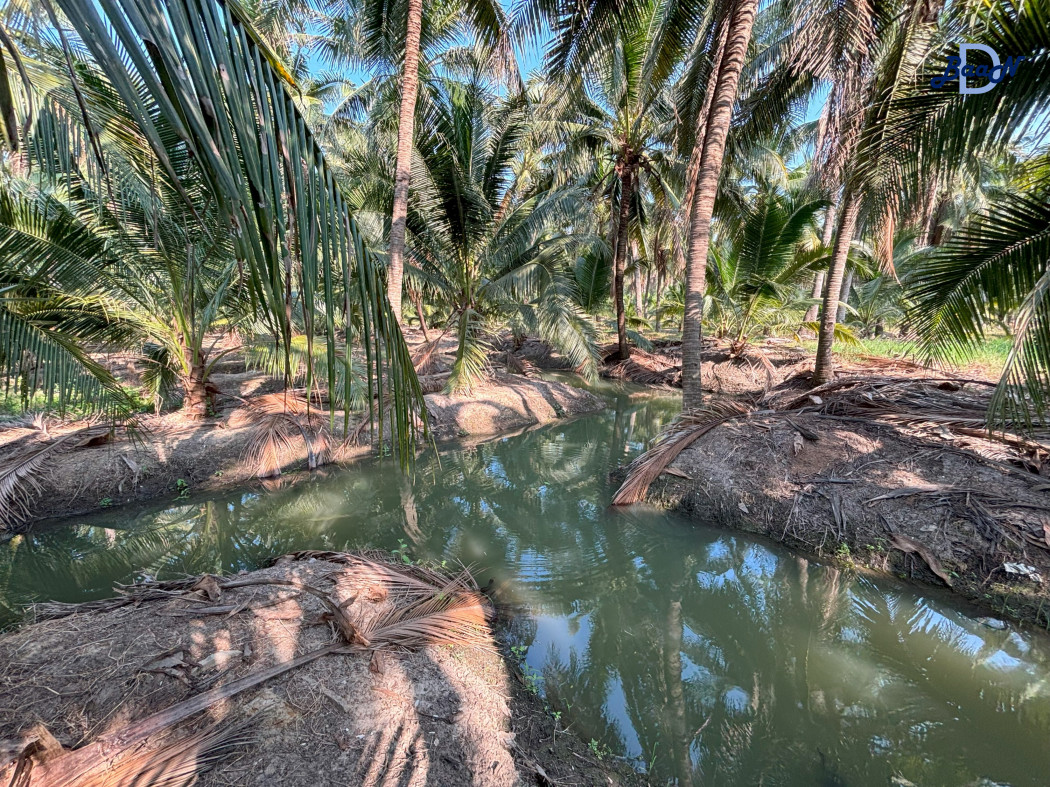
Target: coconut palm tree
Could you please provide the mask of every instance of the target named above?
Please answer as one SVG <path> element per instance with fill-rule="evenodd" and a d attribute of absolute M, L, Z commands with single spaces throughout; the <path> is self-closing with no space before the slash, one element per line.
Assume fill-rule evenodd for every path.
<path fill-rule="evenodd" d="M 785 306 L 798 297 L 798 277 L 821 259 L 823 248 L 815 245 L 815 216 L 826 204 L 802 188 L 798 188 L 797 180 L 792 192 L 765 183 L 743 207 L 739 225 L 725 237 L 717 237 L 711 259 L 712 277 L 710 284 L 713 316 L 730 335 L 735 347 L 741 348 L 756 328 L 773 325 L 789 325 L 792 319 L 785 311 Z M 803 254 L 803 242 L 808 240 L 810 248 Z"/>
<path fill-rule="evenodd" d="M 294 77 L 236 4 L 210 0 L 193 0 L 162 16 L 141 0 L 107 0 L 87 5 L 71 0 L 43 3 L 51 25 L 44 34 L 34 17 L 12 16 L 21 26 L 14 30 L 24 45 L 64 64 L 63 85 L 27 123 L 25 152 L 38 168 L 35 176 L 89 183 L 99 215 L 121 213 L 126 193 L 138 192 L 134 205 L 168 207 L 150 188 L 159 179 L 177 196 L 202 233 L 209 234 L 212 217 L 232 248 L 231 258 L 249 291 L 255 311 L 289 352 L 295 329 L 292 317 L 294 301 L 300 303 L 308 342 L 317 337 L 325 344 L 331 370 L 335 368 L 338 313 L 346 320 L 356 302 L 368 364 L 370 389 L 381 411 L 393 404 L 392 428 L 400 448 L 407 452 L 414 428 L 413 412 L 422 413 L 421 392 L 404 342 L 385 295 L 381 266 L 368 247 L 319 144 L 293 99 Z M 84 88 L 88 81 L 109 99 L 101 105 L 86 102 Z M 192 161 L 195 190 L 190 191 L 179 172 L 182 160 Z M 131 121 L 118 123 L 112 111 L 118 105 Z"/>
<path fill-rule="evenodd" d="M 953 83 L 935 90 L 925 78 L 911 93 L 899 97 L 890 110 L 891 131 L 897 146 L 904 144 L 917 177 L 938 177 L 942 184 L 971 163 L 993 160 L 1020 145 L 1032 152 L 1008 186 L 992 194 L 988 206 L 968 219 L 944 244 L 931 249 L 914 291 L 913 323 L 922 338 L 923 353 L 933 357 L 963 358 L 981 341 L 989 324 L 996 325 L 1004 313 L 1017 312 L 1013 344 L 989 415 L 994 423 L 1011 417 L 1022 422 L 1044 419 L 1050 380 L 1050 335 L 1047 331 L 1046 266 L 1050 256 L 1050 214 L 1046 208 L 1050 185 L 1050 158 L 1046 153 L 1045 117 L 1050 108 L 1050 29 L 1045 22 L 1049 11 L 1045 0 L 1018 4 L 964 4 L 950 8 L 943 21 L 944 41 L 931 58 L 924 77 L 941 75 L 959 40 L 983 43 L 1004 56 L 1025 54 L 1016 76 L 1003 79 L 992 91 L 970 96 L 958 94 Z M 905 186 L 918 190 L 915 180 Z"/>
<path fill-rule="evenodd" d="M 899 7 L 891 4 L 878 8 L 869 18 L 870 34 L 859 42 L 853 57 L 846 65 L 860 75 L 860 83 L 849 91 L 857 121 L 847 144 L 840 144 L 842 185 L 834 244 L 825 287 L 813 381 L 817 384 L 827 382 L 833 374 L 832 348 L 849 253 L 859 227 L 866 224 L 876 238 L 887 267 L 891 265 L 894 229 L 898 216 L 907 215 L 911 196 L 897 188 L 893 162 L 896 140 L 890 128 L 895 102 L 909 92 L 932 44 L 937 16 L 937 8 L 906 4 Z"/>
<path fill-rule="evenodd" d="M 588 375 L 595 372 L 596 355 L 590 323 L 576 304 L 576 290 L 571 267 L 581 250 L 597 242 L 588 232 L 573 232 L 586 214 L 585 192 L 575 187 L 532 189 L 529 178 L 515 176 L 515 163 L 529 146 L 530 105 L 523 93 L 500 100 L 480 78 L 466 82 L 447 80 L 441 93 L 434 95 L 416 142 L 419 159 L 417 190 L 409 212 L 410 251 L 420 278 L 443 314 L 444 332 L 454 331 L 459 341 L 448 385 L 451 391 L 465 389 L 482 376 L 485 364 L 483 333 L 493 322 L 507 324 L 518 334 L 532 333 L 542 337 Z"/>
<path fill-rule="evenodd" d="M 647 190 L 662 203 L 677 206 L 680 177 L 672 177 L 670 148 L 676 125 L 669 87 L 701 23 L 703 4 L 690 0 L 662 3 L 649 0 L 634 0 L 626 3 L 596 3 L 582 6 L 566 3 L 537 3 L 538 14 L 547 20 L 555 34 L 547 52 L 547 68 L 557 87 L 562 87 L 572 109 L 580 113 L 572 119 L 567 139 L 570 149 L 581 146 L 597 151 L 612 164 L 602 173 L 610 180 L 605 189 L 611 201 L 609 243 L 613 251 L 613 293 L 617 327 L 618 357 L 625 360 L 629 355 L 623 285 L 632 227 L 638 227 L 637 199 Z M 642 240 L 636 228 L 634 240 Z"/>
<path fill-rule="evenodd" d="M 710 243 L 711 223 L 721 175 L 732 114 L 758 8 L 758 0 L 734 0 L 731 13 L 725 19 L 724 43 L 715 50 L 722 54 L 711 78 L 713 90 L 703 119 L 704 131 L 695 135 L 699 151 L 695 185 L 690 208 L 682 343 L 683 405 L 687 409 L 699 406 L 702 402 L 701 369 L 703 300 L 706 286 L 707 255 Z"/>
<path fill-rule="evenodd" d="M 412 156 L 420 84 L 428 78 L 432 57 L 447 49 L 457 37 L 471 37 L 485 50 L 492 67 L 507 74 L 512 85 L 521 85 L 509 39 L 510 23 L 500 4 L 492 0 L 461 0 L 428 4 L 425 15 L 422 0 L 338 0 L 327 4 L 322 51 L 330 60 L 358 63 L 373 71 L 391 70 L 401 72 L 393 201 L 390 215 L 387 293 L 394 315 L 400 321 L 401 312 L 409 191 L 412 172 Z"/>

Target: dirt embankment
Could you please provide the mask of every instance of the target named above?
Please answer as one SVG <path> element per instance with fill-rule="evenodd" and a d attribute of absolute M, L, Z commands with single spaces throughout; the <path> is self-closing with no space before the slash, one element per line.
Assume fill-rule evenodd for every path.
<path fill-rule="evenodd" d="M 492 377 L 469 394 L 430 394 L 426 395 L 431 427 L 437 440 L 454 439 L 460 437 L 489 436 L 600 410 L 605 405 L 598 397 L 584 390 L 564 383 L 509 374 L 501 374 Z"/>
<path fill-rule="evenodd" d="M 32 765 L 26 787 L 96 785 L 121 773 L 127 783 L 147 783 L 179 770 L 188 785 L 193 772 L 204 771 L 200 785 L 280 784 L 293 787 L 333 784 L 392 785 L 643 784 L 643 779 L 628 768 L 596 761 L 583 743 L 561 729 L 505 667 L 489 624 L 497 610 L 470 579 L 388 562 L 382 556 L 341 553 L 300 553 L 280 559 L 271 568 L 227 578 L 209 576 L 133 587 L 114 601 L 40 609 L 41 614 L 59 615 L 0 637 L 0 783 L 9 784 L 17 768 Z"/>
<path fill-rule="evenodd" d="M 692 514 L 702 521 L 762 534 L 836 563 L 885 571 L 937 585 L 946 586 L 1000 615 L 1050 626 L 1050 483 L 1003 445 L 971 436 L 961 440 L 935 424 L 921 434 L 904 425 L 813 413 L 773 413 L 768 411 L 723 421 L 701 435 L 650 485 L 647 500 Z"/>
<path fill-rule="evenodd" d="M 706 338 L 701 361 L 701 378 L 703 389 L 717 396 L 738 397 L 760 396 L 789 380 L 799 378 L 812 372 L 814 355 L 794 342 L 784 339 L 769 339 L 736 346 L 724 339 Z M 655 342 L 650 352 L 631 346 L 629 360 L 619 360 L 616 344 L 602 348 L 601 377 L 663 388 L 682 388 L 681 344 L 677 342 Z M 510 340 L 504 342 L 499 359 L 510 368 L 527 371 L 531 369 L 565 370 L 572 366 L 561 356 L 538 339 L 528 339 L 516 348 Z M 924 366 L 905 359 L 891 359 L 872 356 L 860 356 L 851 360 L 839 359 L 837 369 L 842 375 L 891 374 L 920 377 L 950 374 L 946 369 Z M 985 378 L 984 370 L 969 369 L 966 376 Z"/>
<path fill-rule="evenodd" d="M 22 523 L 83 513 L 119 504 L 217 489 L 246 483 L 259 476 L 260 464 L 245 458 L 258 422 L 250 418 L 253 405 L 273 391 L 277 383 L 259 372 L 215 375 L 213 379 L 219 389 L 217 418 L 190 420 L 179 413 L 143 417 L 136 432 L 119 431 L 110 439 L 93 441 L 100 444 L 53 452 L 38 464 L 24 483 L 29 486 L 28 512 Z M 564 383 L 498 373 L 466 395 L 426 394 L 432 431 L 437 440 L 471 437 L 486 437 L 600 409 L 604 404 L 594 395 Z M 0 473 L 42 446 L 84 425 L 80 424 L 39 423 L 35 426 L 28 422 L 0 428 Z M 349 462 L 369 454 L 371 448 L 341 439 L 342 414 L 336 414 L 337 430 L 327 441 L 332 462 Z M 280 442 L 275 464 L 285 472 L 307 467 L 307 446 L 300 438 Z M 367 444 L 369 435 L 365 429 L 362 442 Z"/>

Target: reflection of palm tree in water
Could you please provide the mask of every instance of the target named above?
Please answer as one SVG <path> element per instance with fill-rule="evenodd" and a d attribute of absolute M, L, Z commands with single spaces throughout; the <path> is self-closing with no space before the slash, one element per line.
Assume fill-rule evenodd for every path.
<path fill-rule="evenodd" d="M 693 783 L 693 765 L 690 751 L 692 739 L 687 730 L 687 713 L 684 694 L 682 659 L 682 650 L 684 635 L 684 622 L 682 610 L 682 601 L 684 585 L 688 578 L 690 559 L 681 560 L 682 572 L 670 580 L 668 595 L 665 634 L 663 646 L 664 656 L 663 660 L 664 672 L 667 725 L 672 765 L 678 784 L 687 785 Z"/>

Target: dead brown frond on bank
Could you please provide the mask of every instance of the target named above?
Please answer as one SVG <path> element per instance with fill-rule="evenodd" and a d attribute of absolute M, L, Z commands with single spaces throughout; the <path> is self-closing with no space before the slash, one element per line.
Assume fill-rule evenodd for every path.
<path fill-rule="evenodd" d="M 1041 475 L 1050 465 L 1050 430 L 1043 428 L 1023 431 L 1020 424 L 1006 424 L 1004 429 L 989 430 L 986 420 L 994 385 L 982 381 L 957 378 L 869 377 L 865 378 L 842 378 L 783 400 L 783 392 L 765 397 L 752 408 L 730 401 L 720 402 L 683 417 L 670 426 L 649 451 L 630 466 L 625 480 L 613 499 L 614 506 L 642 501 L 651 484 L 687 446 L 721 423 L 757 411 L 768 417 L 789 417 L 794 414 L 810 413 L 825 418 L 887 424 L 993 462 L 1010 464 Z"/>
<path fill-rule="evenodd" d="M 286 673 L 333 654 L 368 654 L 381 672 L 377 653 L 414 650 L 429 644 L 446 644 L 491 650 L 491 606 L 466 568 L 455 573 L 389 561 L 376 553 L 317 552 L 307 551 L 277 559 L 280 566 L 320 560 L 333 564 L 329 570 L 300 574 L 293 570 L 224 578 L 208 575 L 120 588 L 121 597 L 104 606 L 96 602 L 78 605 L 77 612 L 108 611 L 127 604 L 141 605 L 160 601 L 195 602 L 184 609 L 191 615 L 207 615 L 217 608 L 230 617 L 266 605 L 267 599 L 257 593 L 266 587 L 291 588 L 319 599 L 326 613 L 304 625 L 332 624 L 336 640 L 286 661 L 252 671 L 242 677 L 207 690 L 108 733 L 77 750 L 49 750 L 44 757 L 27 750 L 28 767 L 24 787 L 105 787 L 136 784 L 190 785 L 210 759 L 244 742 L 243 727 L 223 730 L 213 726 L 173 741 L 171 735 L 176 726 L 220 703 Z M 254 594 L 247 599 L 242 593 L 250 587 Z"/>
<path fill-rule="evenodd" d="M 441 344 L 446 334 L 442 334 L 433 340 L 424 342 L 411 351 L 412 362 L 417 374 L 423 376 L 434 374 L 440 370 L 442 357 Z"/>
<path fill-rule="evenodd" d="M 46 438 L 31 444 L 14 455 L 7 458 L 0 467 L 0 530 L 18 524 L 30 516 L 32 502 L 41 490 L 42 481 L 46 476 L 51 462 L 59 455 L 78 448 L 95 445 L 108 439 L 114 430 L 108 425 L 93 425 L 53 438 L 47 438 L 47 432 L 42 432 Z"/>
<path fill-rule="evenodd" d="M 703 408 L 685 413 L 664 432 L 653 447 L 629 466 L 626 479 L 613 498 L 613 505 L 627 505 L 643 500 L 650 485 L 677 457 L 686 448 L 702 436 L 721 424 L 730 420 L 747 416 L 754 412 L 754 407 L 732 400 L 715 401 Z"/>
<path fill-rule="evenodd" d="M 603 365 L 602 375 L 607 378 L 647 385 L 655 385 L 680 388 L 682 384 L 682 374 L 680 362 L 663 354 L 647 352 L 638 348 L 630 348 L 630 358 L 626 360 L 613 360 L 613 356 L 619 350 L 613 345 L 602 353 Z"/>
<path fill-rule="evenodd" d="M 394 605 L 386 612 L 374 618 L 364 627 L 363 632 L 374 648 L 398 649 L 418 647 L 420 643 L 437 643 L 491 650 L 492 646 L 487 623 L 492 611 L 487 600 L 480 592 L 468 589 L 458 578 L 453 578 L 434 594 L 405 605 Z"/>
<path fill-rule="evenodd" d="M 1043 428 L 1027 428 L 1025 424 L 1005 423 L 1001 429 L 988 429 L 987 416 L 995 385 L 983 381 L 954 378 L 930 378 L 882 377 L 839 379 L 795 397 L 776 409 L 814 412 L 820 415 L 880 422 L 908 428 L 922 434 L 943 440 L 973 438 L 1010 447 L 1008 452 L 990 450 L 987 445 L 964 443 L 966 447 L 986 458 L 1020 464 L 1035 472 L 1040 472 L 1050 458 L 1050 430 Z"/>
<path fill-rule="evenodd" d="M 252 428 L 245 451 L 244 460 L 255 468 L 257 476 L 263 478 L 279 476 L 286 461 L 300 441 L 306 447 L 308 468 L 312 470 L 330 461 L 332 443 L 328 428 L 327 415 L 313 408 L 305 398 L 289 393 L 275 393 L 262 396 L 248 403 L 246 417 Z"/>

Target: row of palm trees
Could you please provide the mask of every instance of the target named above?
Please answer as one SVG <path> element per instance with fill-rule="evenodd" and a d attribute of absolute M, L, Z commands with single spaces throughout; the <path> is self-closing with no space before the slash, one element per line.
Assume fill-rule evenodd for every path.
<path fill-rule="evenodd" d="M 422 413 L 421 392 L 399 327 L 414 320 L 428 339 L 457 337 L 448 388 L 467 389 L 486 371 L 487 338 L 497 327 L 543 338 L 587 374 L 597 370 L 603 316 L 614 318 L 617 359 L 626 359 L 651 321 L 681 325 L 684 405 L 698 406 L 704 325 L 740 343 L 760 332 L 817 329 L 816 382 L 829 380 L 842 318 L 869 332 L 895 320 L 918 334 L 925 355 L 958 355 L 977 347 L 989 325 L 1011 324 L 1015 338 L 996 404 L 998 414 L 1040 418 L 1050 379 L 1050 331 L 1045 302 L 1050 254 L 1050 166 L 1046 130 L 1050 38 L 1045 1 L 943 4 L 905 0 L 758 5 L 757 0 L 610 0 L 586 4 L 533 0 L 508 8 L 487 0 L 285 0 L 281 2 L 112 0 L 7 0 L 0 11 L 5 152 L 0 237 L 0 368 L 23 395 L 114 404 L 125 394 L 87 350 L 104 344 L 141 347 L 155 396 L 180 388 L 187 408 L 206 412 L 208 371 L 221 355 L 207 337 L 234 328 L 291 383 L 327 387 L 333 397 L 394 413 L 391 428 L 406 446 Z M 1017 75 L 968 98 L 929 83 L 964 41 L 1027 58 Z M 542 71 L 524 80 L 514 54 L 531 45 L 544 47 Z"/>

